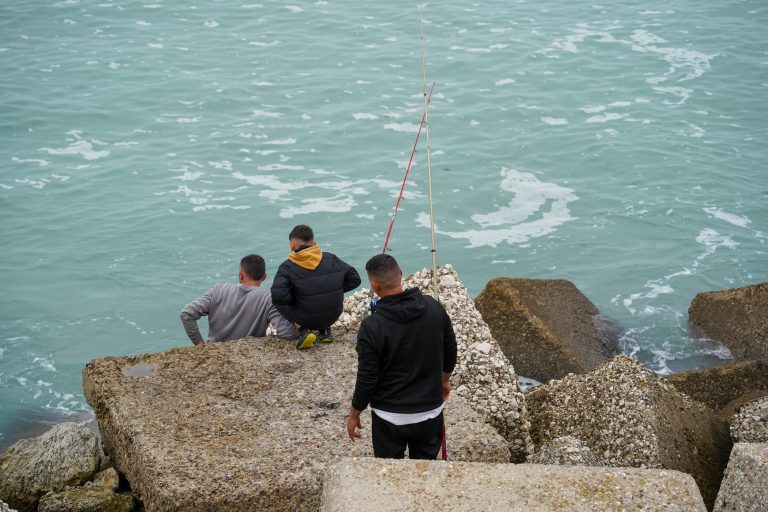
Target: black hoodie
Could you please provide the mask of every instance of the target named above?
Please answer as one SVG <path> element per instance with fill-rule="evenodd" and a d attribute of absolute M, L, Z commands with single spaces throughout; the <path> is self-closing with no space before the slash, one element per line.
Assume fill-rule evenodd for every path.
<path fill-rule="evenodd" d="M 410 288 L 399 294 L 386 296 L 378 301 L 375 312 L 362 322 L 357 340 L 358 364 L 357 378 L 352 404 L 355 409 L 364 410 L 369 404 L 374 408 L 393 413 L 417 413 L 433 410 L 442 404 L 442 372 L 451 373 L 455 366 L 457 351 L 455 336 L 450 319 L 442 306 L 432 297 L 424 295 L 416 288 Z"/>

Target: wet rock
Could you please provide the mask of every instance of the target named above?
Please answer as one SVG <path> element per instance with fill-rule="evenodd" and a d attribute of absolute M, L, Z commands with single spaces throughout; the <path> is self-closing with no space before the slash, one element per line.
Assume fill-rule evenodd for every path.
<path fill-rule="evenodd" d="M 363 438 L 353 443 L 346 435 L 346 423 L 357 367 L 354 337 L 351 332 L 338 326 L 333 332 L 340 341 L 299 352 L 291 342 L 274 338 L 251 339 L 175 349 L 168 352 L 134 357 L 114 357 L 91 361 L 83 371 L 84 394 L 96 413 L 104 443 L 115 464 L 149 511 L 193 511 L 316 510 L 319 505 L 323 479 L 332 464 L 344 457 L 372 455 L 369 412 L 363 415 Z M 449 458 L 488 461 L 510 460 L 507 442 L 488 425 L 457 395 L 450 398 L 446 406 Z M 122 368 L 140 362 L 155 365 L 155 373 L 143 377 L 123 374 Z"/>
<path fill-rule="evenodd" d="M 437 269 L 440 300 L 451 318 L 456 335 L 458 350 L 458 361 L 452 377 L 452 384 L 456 394 L 465 398 L 470 405 L 484 420 L 495 428 L 508 441 L 512 462 L 524 462 L 533 449 L 529 433 L 530 425 L 524 396 L 517 381 L 515 370 L 504 355 L 452 266 L 448 264 Z M 362 319 L 368 314 L 371 295 L 368 289 L 364 289 L 345 299 L 344 310 L 349 316 L 340 319 L 335 328 L 347 328 L 356 332 Z M 418 287 L 425 293 L 432 293 L 432 270 L 424 269 L 404 279 L 404 288 Z"/>
<path fill-rule="evenodd" d="M 594 453 L 578 439 L 572 436 L 565 436 L 550 440 L 541 446 L 533 456 L 529 457 L 529 462 L 533 464 L 554 465 L 599 466 L 604 466 Z"/>
<path fill-rule="evenodd" d="M 723 409 L 729 404 L 745 395 L 760 391 L 768 395 L 768 362 L 759 360 L 730 364 L 705 369 L 693 370 L 667 376 L 663 379 L 674 386 L 680 391 L 690 397 L 709 406 L 715 411 Z"/>
<path fill-rule="evenodd" d="M 606 322 L 599 317 L 599 311 L 570 281 L 562 280 L 496 278 L 488 282 L 476 299 L 475 304 L 504 353 L 520 374 L 545 382 L 554 378 L 561 378 L 570 373 L 584 373 L 597 367 L 619 352 L 615 339 L 615 333 L 610 334 Z"/>
<path fill-rule="evenodd" d="M 730 425 L 730 433 L 732 438 L 735 443 L 768 443 L 768 396 L 749 403 L 742 407 L 738 413 L 732 419 Z"/>
<path fill-rule="evenodd" d="M 58 493 L 48 493 L 41 499 L 38 508 L 38 512 L 130 512 L 134 505 L 132 496 L 128 494 L 118 494 L 103 486 L 89 486 L 69 489 Z"/>
<path fill-rule="evenodd" d="M 579 439 L 594 452 L 601 462 L 608 466 L 646 467 L 674 469 L 693 475 L 706 501 L 711 506 L 714 501 L 731 445 L 726 424 L 716 418 L 713 412 L 704 405 L 687 397 L 636 361 L 627 356 L 617 356 L 608 363 L 587 374 L 573 375 L 540 386 L 526 393 L 532 424 L 532 435 L 536 444 L 540 445 L 559 437 L 570 435 Z"/>
<path fill-rule="evenodd" d="M 765 511 L 768 503 L 768 443 L 736 443 L 733 448 L 714 508 L 714 512 L 730 512 Z"/>
<path fill-rule="evenodd" d="M 705 512 L 705 506 L 692 478 L 680 472 L 655 469 L 573 467 L 533 465 L 457 463 L 377 459 L 342 460 L 332 468 L 324 486 L 321 510 L 325 512 L 359 512 L 362 502 L 366 510 L 444 510 L 479 511 L 534 510 L 538 512 L 612 512 L 620 510 L 656 510 L 668 512 Z"/>
<path fill-rule="evenodd" d="M 755 285 L 732 289 L 699 293 L 695 296 L 688 310 L 691 331 L 694 336 L 705 337 L 719 341 L 729 348 L 736 361 L 755 359 L 768 359 L 768 286 L 768 282 Z"/>
<path fill-rule="evenodd" d="M 49 491 L 60 491 L 69 486 L 76 486 L 91 480 L 98 469 L 101 461 L 101 451 L 96 436 L 88 429 L 76 423 L 66 422 L 57 425 L 38 437 L 19 441 L 0 454 L 0 499 L 22 512 L 34 510 L 40 498 Z"/>

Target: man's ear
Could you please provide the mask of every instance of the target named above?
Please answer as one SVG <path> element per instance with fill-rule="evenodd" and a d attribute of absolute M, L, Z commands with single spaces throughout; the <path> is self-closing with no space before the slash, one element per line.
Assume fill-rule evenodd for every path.
<path fill-rule="evenodd" d="M 267 278 L 267 274 L 266 271 L 261 279 L 261 281 L 265 281 Z"/>
<path fill-rule="evenodd" d="M 375 278 L 373 278 L 369 277 L 370 286 L 372 290 L 378 294 L 379 288 L 380 290 L 379 281 Z"/>
<path fill-rule="evenodd" d="M 245 273 L 241 268 L 239 271 L 239 281 L 241 282 L 245 280 Z"/>

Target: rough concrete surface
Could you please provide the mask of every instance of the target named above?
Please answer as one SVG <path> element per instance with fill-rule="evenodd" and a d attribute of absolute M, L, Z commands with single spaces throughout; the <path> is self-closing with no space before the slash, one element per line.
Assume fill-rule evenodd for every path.
<path fill-rule="evenodd" d="M 529 433 L 530 426 L 524 396 L 517 381 L 515 370 L 503 353 L 451 265 L 437 268 L 437 277 L 440 299 L 452 321 L 458 345 L 458 361 L 451 380 L 456 394 L 465 398 L 473 409 L 499 432 L 508 441 L 512 462 L 524 462 L 533 449 Z M 368 313 L 370 297 L 368 290 L 364 289 L 345 299 L 344 311 L 336 326 L 350 328 L 356 331 L 362 318 Z M 432 293 L 432 271 L 424 269 L 404 279 L 404 288 L 417 287 L 426 293 Z"/>
<path fill-rule="evenodd" d="M 331 344 L 318 344 L 311 350 L 297 351 L 291 342 L 272 338 L 253 339 L 175 349 L 168 352 L 134 357 L 112 357 L 91 361 L 82 372 L 86 397 L 96 413 L 105 446 L 118 470 L 124 474 L 148 511 L 191 511 L 316 510 L 319 505 L 322 481 L 331 464 L 343 457 L 371 455 L 370 416 L 364 414 L 364 438 L 353 443 L 346 435 L 346 420 L 355 380 L 357 360 L 353 333 L 337 328 L 333 333 L 341 340 Z M 449 457 L 486 461 L 509 460 L 507 442 L 481 420 L 458 398 L 449 399 L 446 409 Z M 126 375 L 125 368 L 140 363 L 152 366 L 151 376 L 137 377 Z"/>
<path fill-rule="evenodd" d="M 735 443 L 768 443 L 768 396 L 745 404 L 736 415 L 731 419 L 730 428 L 731 437 Z"/>
<path fill-rule="evenodd" d="M 99 468 L 101 461 L 101 451 L 96 436 L 88 429 L 76 423 L 66 422 L 57 425 L 38 437 L 20 440 L 0 454 L 0 499 L 22 512 L 34 510 L 40 498 L 49 491 L 58 491 L 70 486 L 76 486 L 91 480 Z"/>
<path fill-rule="evenodd" d="M 745 395 L 756 392 L 762 392 L 768 395 L 768 360 L 754 360 L 722 365 L 715 367 L 688 371 L 666 376 L 664 380 L 676 387 L 681 392 L 694 399 L 707 405 L 716 411 L 724 408 L 734 401 Z"/>
<path fill-rule="evenodd" d="M 537 446 L 559 437 L 571 435 L 579 439 L 591 449 L 603 464 L 614 467 L 647 467 L 673 469 L 691 474 L 695 479 L 707 504 L 711 506 L 715 499 L 731 445 L 726 423 L 716 418 L 713 412 L 703 404 L 693 401 L 659 378 L 637 361 L 627 356 L 617 356 L 608 363 L 588 374 L 574 375 L 539 386 L 526 394 L 532 425 L 532 435 Z"/>
<path fill-rule="evenodd" d="M 554 378 L 561 378 L 570 373 L 583 373 L 597 367 L 619 352 L 617 345 L 605 328 L 608 324 L 598 321 L 599 310 L 568 280 L 559 280 L 496 278 L 488 282 L 476 299 L 475 304 L 504 353 L 520 374 L 545 382 Z"/>
<path fill-rule="evenodd" d="M 734 445 L 714 509 L 715 512 L 765 512 L 768 508 L 768 443 L 738 443 Z"/>
<path fill-rule="evenodd" d="M 1 501 L 0 502 L 0 512 L 17 512 L 16 510 L 9 507 L 5 502 Z"/>
<path fill-rule="evenodd" d="M 482 464 L 373 459 L 341 460 L 329 473 L 323 493 L 322 512 L 358 512 L 362 510 L 392 511 L 439 510 L 473 511 L 578 512 L 624 511 L 705 512 L 705 506 L 691 476 L 675 471 L 649 469 L 548 466 L 525 464 Z"/>
<path fill-rule="evenodd" d="M 722 342 L 729 348 L 736 361 L 755 359 L 768 359 L 768 286 L 768 282 L 755 285 L 719 291 L 703 292 L 696 295 L 689 308 L 689 322 L 693 336 L 705 337 Z"/>

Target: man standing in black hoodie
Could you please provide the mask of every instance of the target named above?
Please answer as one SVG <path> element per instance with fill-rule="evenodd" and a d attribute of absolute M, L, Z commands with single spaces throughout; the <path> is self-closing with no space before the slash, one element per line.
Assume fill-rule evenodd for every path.
<path fill-rule="evenodd" d="M 406 445 L 411 459 L 435 459 L 441 446 L 443 419 L 442 409 L 451 389 L 450 377 L 456 363 L 457 347 L 451 321 L 443 307 L 434 298 L 422 294 L 418 288 L 402 289 L 402 272 L 395 259 L 387 254 L 380 254 L 370 259 L 365 266 L 372 289 L 379 297 L 374 312 L 362 322 L 357 341 L 358 363 L 357 378 L 347 425 L 348 436 L 354 441 L 359 434 L 361 412 L 370 404 L 372 411 L 372 436 L 374 456 L 385 458 L 403 458 Z"/>

